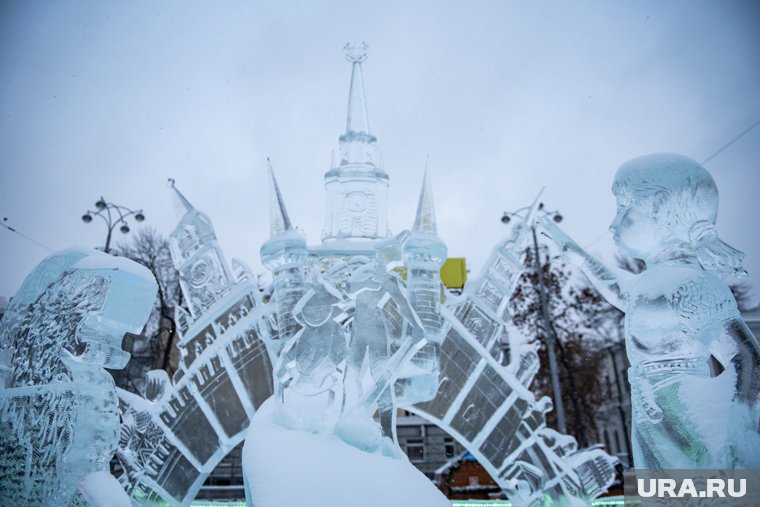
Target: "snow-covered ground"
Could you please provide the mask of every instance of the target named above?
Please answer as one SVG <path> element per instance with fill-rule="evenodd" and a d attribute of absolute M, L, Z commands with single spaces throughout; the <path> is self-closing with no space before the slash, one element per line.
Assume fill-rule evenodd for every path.
<path fill-rule="evenodd" d="M 418 470 L 407 459 L 395 459 L 358 450 L 333 435 L 320 435 L 287 429 L 272 422 L 272 399 L 262 405 L 251 423 L 243 452 L 243 465 L 249 499 L 257 507 L 308 507 L 319 506 L 342 507 L 420 507 L 451 507 L 450 501 Z"/>

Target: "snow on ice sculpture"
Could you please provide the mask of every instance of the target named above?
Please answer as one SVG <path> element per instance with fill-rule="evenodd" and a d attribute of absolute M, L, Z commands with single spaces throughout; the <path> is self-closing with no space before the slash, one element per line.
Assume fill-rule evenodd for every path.
<path fill-rule="evenodd" d="M 536 399 L 527 388 L 540 365 L 534 347 L 512 345 L 512 362 L 505 368 L 492 354 L 510 319 L 505 307 L 521 272 L 526 228 L 520 225 L 495 249 L 480 278 L 469 282 L 461 298 L 443 292 L 438 274 L 447 250 L 437 235 L 430 182 L 426 174 L 413 228 L 391 237 L 387 225 L 388 176 L 379 162 L 375 136 L 370 134 L 360 65 L 366 58 L 366 46 L 347 47 L 352 70 L 346 131 L 340 138 L 340 156 L 325 175 L 327 211 L 322 243 L 310 246 L 290 222 L 276 180 L 270 175 L 270 239 L 261 246 L 262 261 L 273 272 L 273 282 L 260 293 L 248 271 L 237 261 L 228 269 L 208 216 L 195 209 L 175 187 L 171 189 L 181 217 L 171 237 L 172 253 L 191 312 L 176 311 L 182 358 L 174 378 L 152 371 L 145 398 L 119 390 L 123 423 L 117 455 L 125 471 L 119 479 L 135 504 L 188 505 L 219 461 L 243 439 L 255 414 L 260 425 L 247 433 L 262 443 L 249 458 L 265 464 L 262 474 L 246 466 L 247 488 L 257 489 L 261 483 L 276 486 L 269 499 L 259 488 L 256 505 L 277 502 L 287 490 L 289 505 L 316 502 L 308 493 L 341 491 L 347 503 L 374 495 L 387 499 L 388 491 L 403 489 L 408 480 L 419 490 L 418 505 L 432 505 L 442 500 L 425 479 L 401 457 L 395 441 L 392 406 L 398 405 L 432 420 L 455 437 L 482 463 L 518 506 L 541 503 L 547 494 L 557 504 L 591 499 L 607 489 L 614 476 L 614 460 L 600 450 L 578 451 L 574 439 L 546 429 L 544 413 L 552 408 L 549 398 Z M 316 478 L 368 469 L 388 481 L 358 482 L 360 488 L 325 488 Z M 284 458 L 283 473 L 272 477 L 273 463 Z M 379 423 L 369 417 L 376 407 L 382 409 Z M 282 479 L 310 481 L 286 487 Z M 341 459 L 355 467 L 351 471 L 339 467 Z M 357 329 L 376 329 L 371 335 L 361 336 Z M 323 461 L 324 453 L 343 457 Z"/>
<path fill-rule="evenodd" d="M 109 463 L 118 444 L 119 424 L 118 404 L 113 379 L 104 368 L 119 369 L 125 366 L 130 356 L 120 348 L 125 332 L 139 333 L 148 317 L 156 292 L 156 281 L 147 269 L 129 260 L 86 249 L 70 249 L 53 254 L 41 262 L 24 281 L 0 323 L 0 448 L 0 495 L 3 505 L 129 505 L 128 499 L 118 482 L 109 474 Z"/>
<path fill-rule="evenodd" d="M 710 174 L 695 161 L 677 154 L 655 154 L 630 160 L 617 171 L 612 189 L 617 199 L 617 215 L 609 228 L 622 254 L 645 261 L 647 269 L 636 275 L 608 266 L 591 256 L 548 220 L 540 223 L 569 260 L 579 265 L 610 302 L 626 313 L 625 335 L 633 406 L 633 457 L 636 468 L 669 469 L 708 468 L 715 469 L 760 468 L 760 346 L 739 315 L 735 299 L 723 279 L 745 274 L 742 264 L 743 254 L 719 240 L 715 227 L 718 205 L 718 190 Z"/>

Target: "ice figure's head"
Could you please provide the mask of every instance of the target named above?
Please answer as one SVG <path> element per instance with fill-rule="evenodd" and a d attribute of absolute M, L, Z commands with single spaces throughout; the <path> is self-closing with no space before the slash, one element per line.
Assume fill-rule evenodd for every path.
<path fill-rule="evenodd" d="M 704 268 L 719 271 L 741 271 L 741 254 L 720 241 L 715 230 L 719 199 L 717 186 L 708 171 L 697 162 L 683 155 L 664 153 L 638 157 L 622 165 L 617 171 L 612 189 L 617 199 L 617 214 L 610 227 L 615 241 L 624 254 L 647 261 L 674 245 L 691 246 Z"/>
<path fill-rule="evenodd" d="M 314 283 L 302 298 L 295 306 L 294 311 L 297 320 L 303 325 L 318 327 L 324 324 L 329 318 L 332 313 L 333 306 L 340 301 L 340 295 L 331 287 L 327 286 L 323 283 Z"/>

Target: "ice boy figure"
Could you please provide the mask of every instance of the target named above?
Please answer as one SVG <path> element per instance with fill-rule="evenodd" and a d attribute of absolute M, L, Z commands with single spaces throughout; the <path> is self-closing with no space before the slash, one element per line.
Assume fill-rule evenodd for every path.
<path fill-rule="evenodd" d="M 739 315 L 735 298 L 723 279 L 745 274 L 742 264 L 743 254 L 720 240 L 715 229 L 719 195 L 714 180 L 700 164 L 679 154 L 656 154 L 633 159 L 618 169 L 612 189 L 617 199 L 617 215 L 609 228 L 622 254 L 645 261 L 647 269 L 636 275 L 604 265 L 585 251 L 548 220 L 540 223 L 569 260 L 578 265 L 611 303 L 626 313 L 625 330 L 626 347 L 631 366 L 628 373 L 632 389 L 634 465 L 638 468 L 669 469 L 708 468 L 718 469 L 760 468 L 760 346 Z"/>

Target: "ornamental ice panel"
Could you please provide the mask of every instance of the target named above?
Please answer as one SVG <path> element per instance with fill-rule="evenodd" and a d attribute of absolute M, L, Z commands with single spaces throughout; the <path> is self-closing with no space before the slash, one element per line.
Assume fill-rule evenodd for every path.
<path fill-rule="evenodd" d="M 444 318 L 439 387 L 433 399 L 406 408 L 434 422 L 460 441 L 482 464 L 515 505 L 539 505 L 549 498 L 558 505 L 565 505 L 577 500 L 588 502 L 608 489 L 614 478 L 616 460 L 601 450 L 578 450 L 574 439 L 546 427 L 545 413 L 553 408 L 549 397 L 538 399 L 527 389 L 538 369 L 538 358 L 535 346 L 513 345 L 510 364 L 504 367 L 488 352 L 505 331 L 508 315 L 504 301 L 510 297 L 523 269 L 522 257 L 529 240 L 530 230 L 526 223 L 518 223 L 513 228 L 510 236 L 497 245 L 479 277 L 468 282 L 461 298 L 449 297 L 441 313 Z"/>
<path fill-rule="evenodd" d="M 263 309 L 261 295 L 247 269 L 239 262 L 233 263 L 233 270 L 229 269 L 218 246 L 212 224 L 205 215 L 197 211 L 172 184 L 171 192 L 180 212 L 179 223 L 171 235 L 173 260 L 180 271 L 187 269 L 190 273 L 199 260 L 211 258 L 213 269 L 199 286 L 193 288 L 189 282 L 181 286 L 187 302 L 196 301 L 195 312 L 178 312 L 179 347 L 181 355 L 179 368 L 171 380 L 164 371 L 149 372 L 148 390 L 142 396 L 119 390 L 122 424 L 117 457 L 124 471 L 118 479 L 134 504 L 187 505 L 192 501 L 208 475 L 225 455 L 243 439 L 255 411 L 272 393 L 272 366 L 265 342 L 277 349 L 276 317 Z M 225 291 L 205 291 L 205 284 L 219 285 L 214 280 L 224 279 Z M 199 232 L 193 235 L 194 241 L 184 241 L 188 229 Z M 203 293 L 214 296 L 207 300 L 195 296 Z"/>
<path fill-rule="evenodd" d="M 659 153 L 630 160 L 617 171 L 612 189 L 617 201 L 617 214 L 609 228 L 622 254 L 645 261 L 647 269 L 636 275 L 609 267 L 592 257 L 548 220 L 541 224 L 570 260 L 578 264 L 611 302 L 626 313 L 626 347 L 631 365 L 628 376 L 632 387 L 634 464 L 638 468 L 719 468 L 760 468 L 760 346 L 739 315 L 735 300 L 724 280 L 743 275 L 742 254 L 719 239 L 714 226 L 718 208 L 718 192 L 714 180 L 702 166 L 685 156 Z"/>
<path fill-rule="evenodd" d="M 0 323 L 0 445 L 3 451 L 0 461 L 0 498 L 9 505 L 65 505 L 88 500 L 97 501 L 97 492 L 109 487 L 109 501 L 114 505 L 128 503 L 123 490 L 108 472 L 108 465 L 118 442 L 119 418 L 115 387 L 111 376 L 104 368 L 120 369 L 126 365 L 130 355 L 120 349 L 124 333 L 139 333 L 148 317 L 156 292 L 156 281 L 147 269 L 131 261 L 84 249 L 73 249 L 56 253 L 44 260 L 25 280 Z"/>

